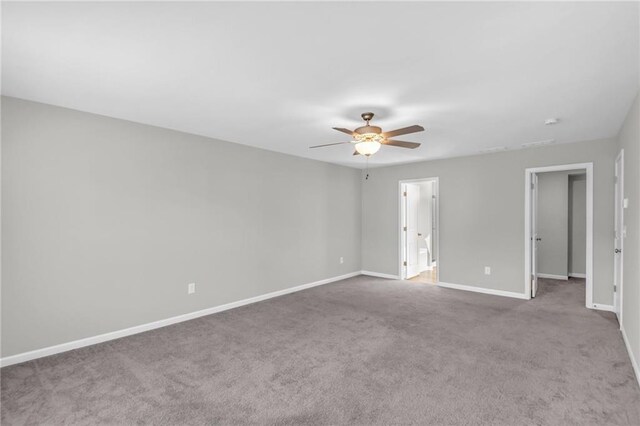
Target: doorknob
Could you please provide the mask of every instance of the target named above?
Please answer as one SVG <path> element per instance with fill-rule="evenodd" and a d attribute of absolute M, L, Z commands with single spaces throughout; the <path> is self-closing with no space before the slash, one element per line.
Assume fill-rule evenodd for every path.
<path fill-rule="evenodd" d="M 622 250 L 617 248 L 614 250 L 614 253 L 619 254 L 617 253 L 621 253 Z"/>

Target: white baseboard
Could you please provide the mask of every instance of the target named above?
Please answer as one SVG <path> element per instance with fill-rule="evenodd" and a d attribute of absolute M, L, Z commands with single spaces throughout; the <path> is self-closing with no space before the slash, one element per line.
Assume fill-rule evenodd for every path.
<path fill-rule="evenodd" d="M 361 275 L 361 271 L 357 271 L 351 273 L 293 287 L 213 307 L 181 315 L 99 335 L 81 339 L 57 345 L 18 354 L 6 357 L 0 359 L 0 367 L 3 367 L 76 349 L 124 337 L 148 331 L 197 318 L 277 297 L 356 276 Z"/>
<path fill-rule="evenodd" d="M 478 287 L 465 285 L 448 283 L 444 282 L 439 282 L 437 285 L 440 287 L 475 292 L 493 295 L 523 299 L 527 300 L 531 298 L 524 293 L 519 293 Z"/>
<path fill-rule="evenodd" d="M 395 275 L 381 273 L 363 270 L 362 272 L 361 270 L 361 274 L 364 275 L 382 278 L 398 280 L 399 278 L 400 280 L 399 276 Z"/>
<path fill-rule="evenodd" d="M 586 279 L 586 274 L 584 273 L 575 273 L 571 272 L 567 275 L 570 277 L 578 278 L 582 278 Z"/>
<path fill-rule="evenodd" d="M 621 327 L 621 331 L 624 342 L 629 355 L 634 372 L 639 385 L 640 385 L 640 368 L 637 360 L 635 359 L 634 354 L 630 346 L 624 327 Z"/>
<path fill-rule="evenodd" d="M 615 309 L 613 305 L 609 305 L 593 303 L 592 306 L 587 306 L 588 308 L 605 311 L 614 312 L 615 312 Z"/>
<path fill-rule="evenodd" d="M 568 280 L 569 277 L 566 275 L 558 275 L 550 274 L 538 273 L 537 276 L 539 278 L 553 279 L 560 280 Z"/>

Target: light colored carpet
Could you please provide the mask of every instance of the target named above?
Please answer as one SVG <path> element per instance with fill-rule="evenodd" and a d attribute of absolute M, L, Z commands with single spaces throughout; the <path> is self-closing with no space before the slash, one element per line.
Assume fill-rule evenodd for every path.
<path fill-rule="evenodd" d="M 276 424 L 488 424 L 521 425 L 597 424 L 640 425 L 640 392 L 613 314 L 584 309 L 584 281 L 560 282 L 542 279 L 540 296 L 531 302 L 436 287 L 428 284 L 358 277 L 126 338 L 2 369 L 2 424 Z"/>

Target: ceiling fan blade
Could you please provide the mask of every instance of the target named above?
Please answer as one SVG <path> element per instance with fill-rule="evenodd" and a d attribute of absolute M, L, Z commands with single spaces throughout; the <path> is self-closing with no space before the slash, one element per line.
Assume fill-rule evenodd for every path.
<path fill-rule="evenodd" d="M 353 156 L 360 155 L 360 153 L 356 150 L 355 152 L 354 150 Z"/>
<path fill-rule="evenodd" d="M 408 134 L 424 131 L 425 130 L 422 126 L 416 125 L 412 125 L 414 126 L 411 126 L 383 133 L 383 136 L 387 138 Z"/>
<path fill-rule="evenodd" d="M 320 145 L 308 147 L 311 148 L 316 148 L 330 146 L 344 144 L 352 143 L 350 142 L 341 142 L 339 143 L 335 143 Z"/>
<path fill-rule="evenodd" d="M 354 132 L 350 130 L 343 128 L 339 128 L 333 127 L 333 129 L 347 134 L 351 136 L 355 133 Z"/>
<path fill-rule="evenodd" d="M 383 144 L 388 145 L 406 148 L 414 149 L 420 146 L 421 144 L 419 143 L 402 141 L 392 140 L 386 140 L 382 142 Z"/>

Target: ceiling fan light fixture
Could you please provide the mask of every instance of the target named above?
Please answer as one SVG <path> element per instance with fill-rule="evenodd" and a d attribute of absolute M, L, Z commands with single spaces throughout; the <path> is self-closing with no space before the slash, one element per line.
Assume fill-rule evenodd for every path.
<path fill-rule="evenodd" d="M 356 151 L 354 155 L 359 154 L 368 157 L 378 152 L 382 144 L 403 148 L 414 149 L 420 147 L 420 143 L 395 140 L 390 138 L 397 136 L 420 132 L 425 130 L 422 126 L 416 125 L 406 127 L 386 132 L 383 132 L 381 127 L 375 126 L 370 124 L 370 120 L 373 118 L 374 114 L 369 111 L 360 115 L 367 124 L 357 128 L 353 131 L 345 128 L 333 127 L 333 129 L 351 136 L 352 140 L 345 142 L 332 143 L 313 146 L 309 148 L 318 148 L 346 144 L 353 144 Z"/>
<path fill-rule="evenodd" d="M 367 140 L 359 142 L 355 145 L 356 151 L 360 154 L 365 156 L 369 156 L 375 154 L 381 148 L 381 143 L 377 141 L 373 140 Z"/>

